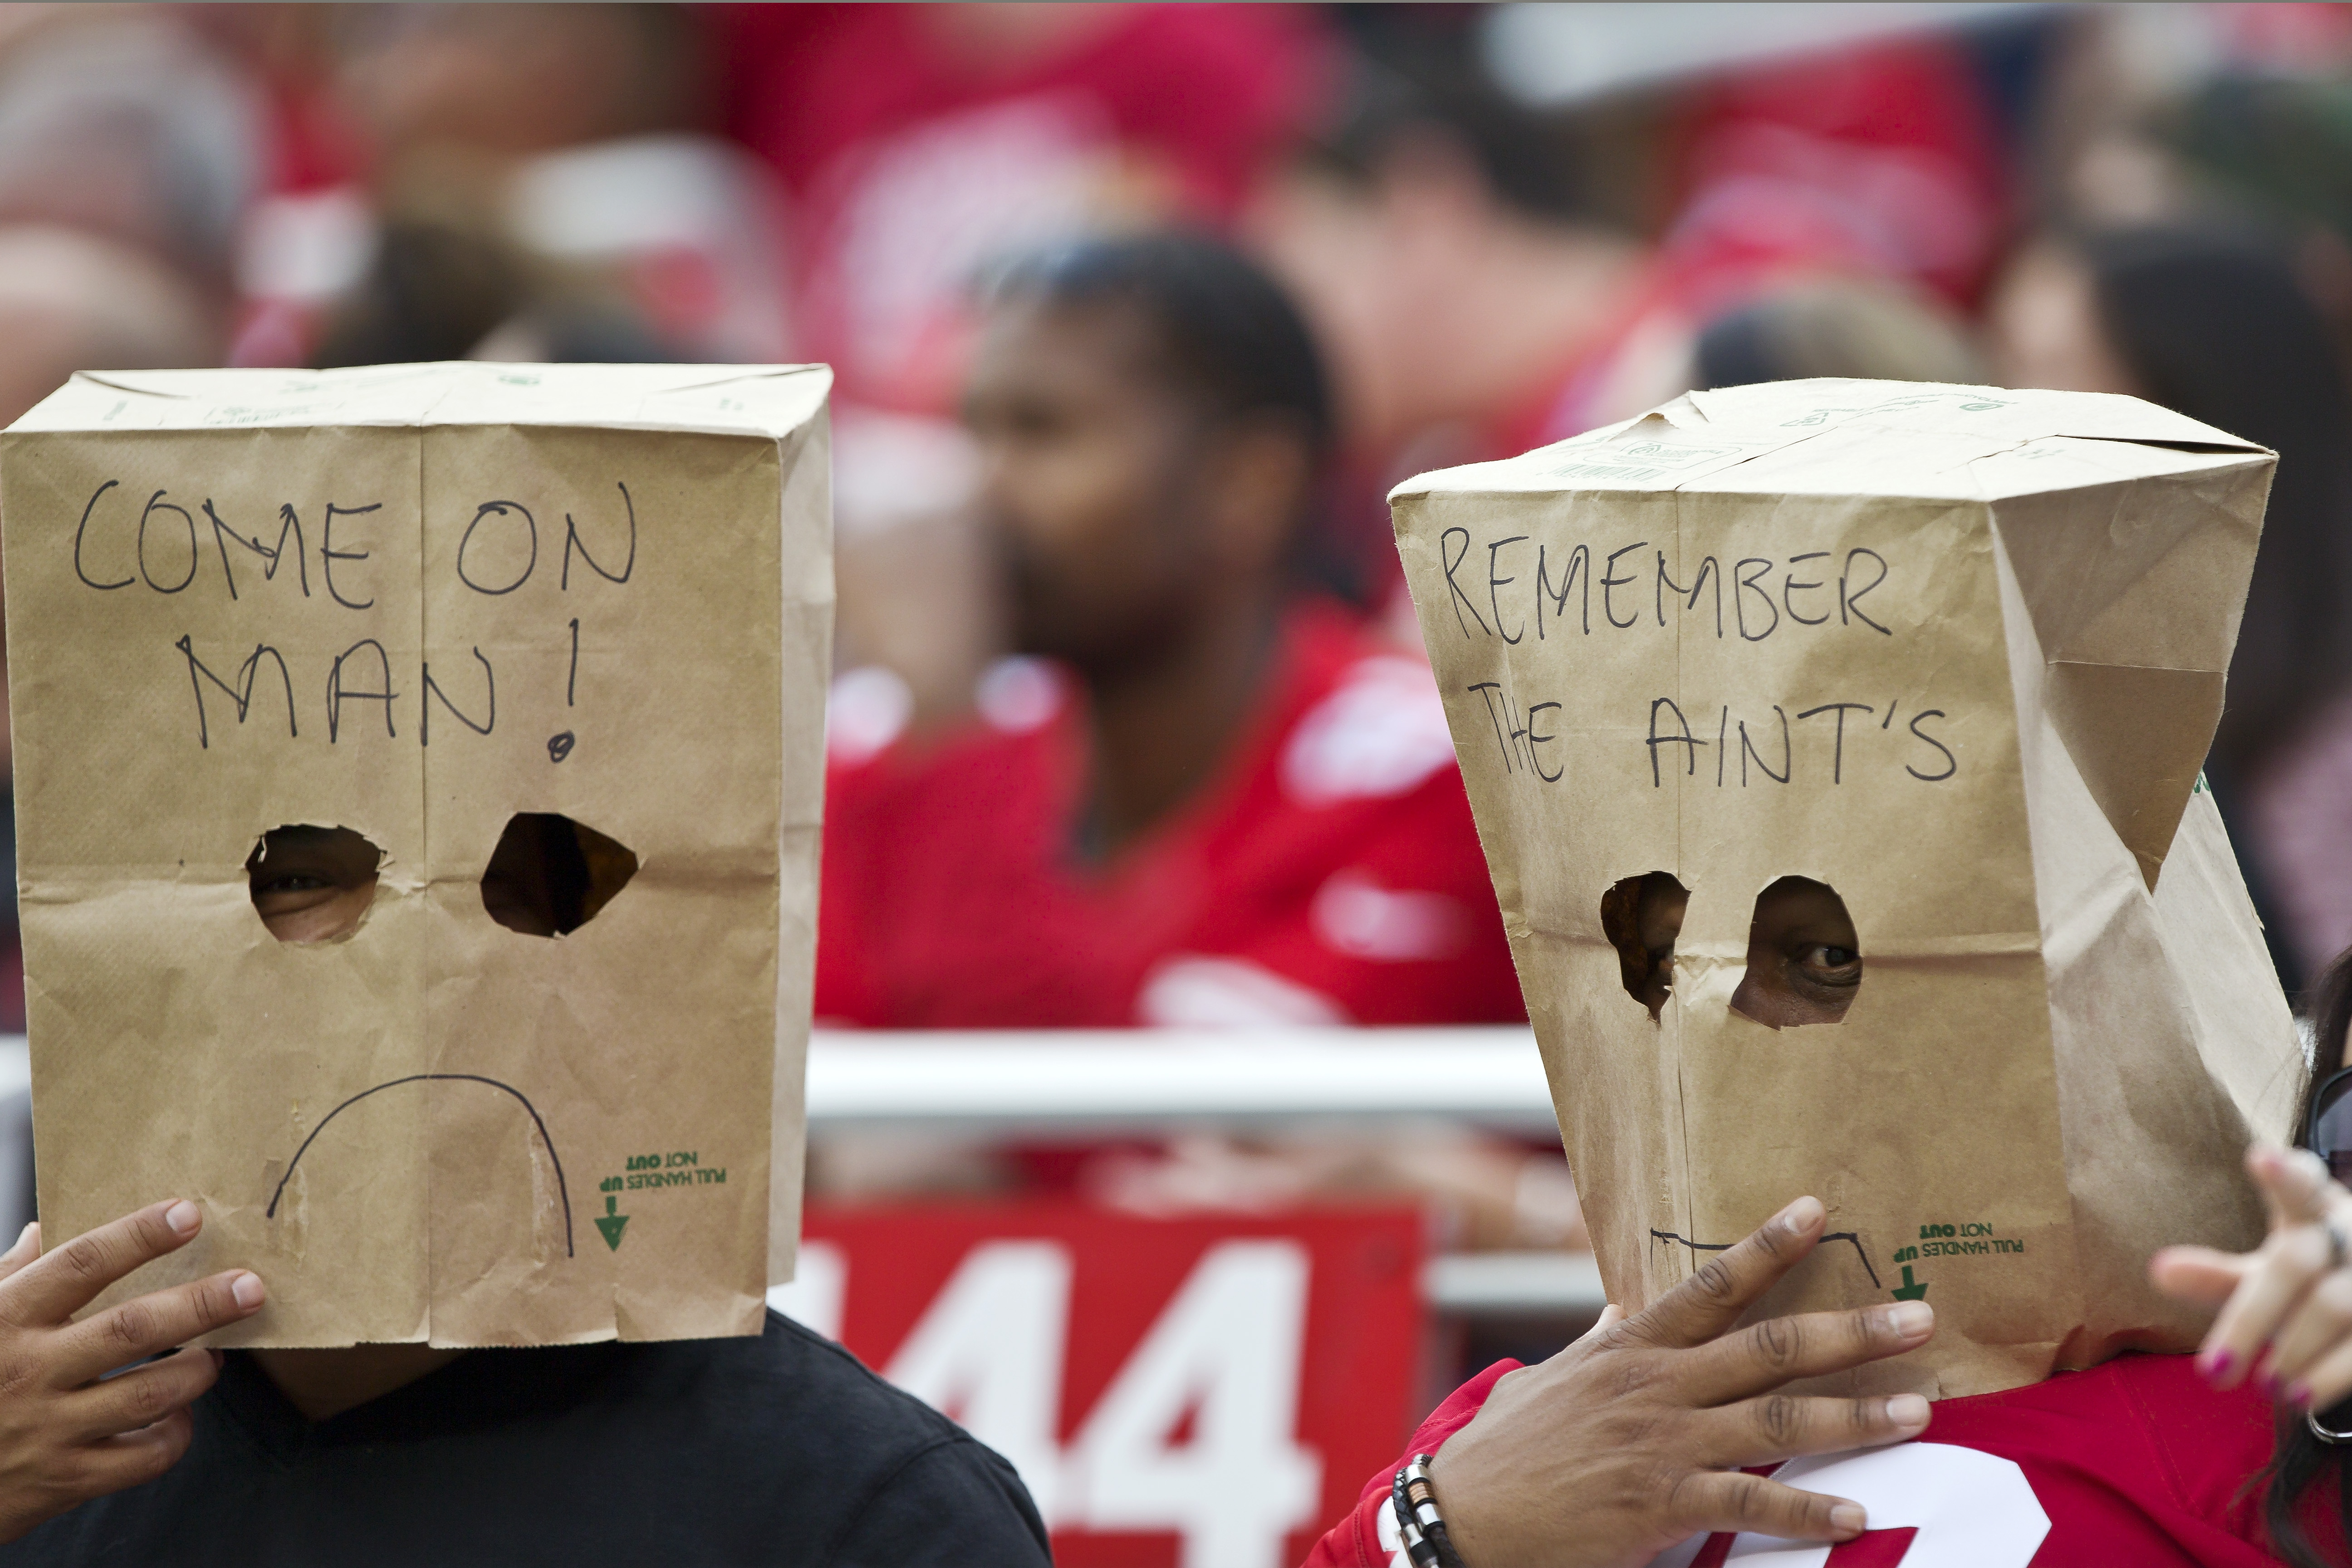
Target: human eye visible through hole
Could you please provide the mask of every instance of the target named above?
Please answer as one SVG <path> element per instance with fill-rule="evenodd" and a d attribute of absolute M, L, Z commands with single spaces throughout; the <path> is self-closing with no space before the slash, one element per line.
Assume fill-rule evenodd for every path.
<path fill-rule="evenodd" d="M 1687 905 L 1688 893 L 1676 878 L 1662 870 L 1620 880 L 1602 896 L 1601 910 L 1603 931 L 1621 958 L 1621 978 L 1628 994 L 1647 1009 L 1654 1022 L 1659 1019 L 1671 989 L 1674 949 Z"/>
<path fill-rule="evenodd" d="M 634 852 L 607 836 L 556 813 L 522 813 L 509 819 L 480 883 L 485 908 L 498 924 L 523 934 L 553 938 L 576 931 L 601 911 L 637 872 L 639 863 Z"/>
<path fill-rule="evenodd" d="M 1746 972 L 1730 1005 L 1745 1016 L 1773 1028 L 1841 1022 L 1862 984 L 1864 963 L 1858 936 L 1843 899 L 1828 885 L 1801 877 L 1782 877 L 1759 893 L 1750 931 Z"/>
<path fill-rule="evenodd" d="M 288 824 L 263 834 L 246 863 L 251 899 L 265 928 L 279 942 L 301 944 L 338 940 L 356 931 L 373 900 L 383 857 L 377 847 L 351 827 Z"/>

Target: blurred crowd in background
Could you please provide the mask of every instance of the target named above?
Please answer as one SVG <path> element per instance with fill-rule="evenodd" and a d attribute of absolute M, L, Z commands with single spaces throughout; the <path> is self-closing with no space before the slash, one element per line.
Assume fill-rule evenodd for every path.
<path fill-rule="evenodd" d="M 896 1026 L 1499 1022 L 1523 1016 L 1491 895 L 1389 541 L 1384 490 L 1414 471 L 1507 455 L 1630 416 L 1690 388 L 1823 374 L 2133 392 L 2283 454 L 2210 773 L 2292 994 L 2352 937 L 2352 8 L 2331 5 L 0 5 L 0 424 L 81 368 L 231 365 L 320 368 L 439 359 L 831 363 L 839 611 L 819 1022 Z M 1404 1191 L 1433 1196 L 1458 1243 L 1571 1247 L 1581 1237 L 1571 1184 L 1553 1151 L 1432 1130 L 1426 1139 L 1065 1151 L 820 1148 L 814 1177 L 829 1193 L 1072 1188 L 1145 1208 L 1267 1205 L 1307 1192 Z M 0 982 L 0 1028 L 22 1029 L 21 966 Z"/>

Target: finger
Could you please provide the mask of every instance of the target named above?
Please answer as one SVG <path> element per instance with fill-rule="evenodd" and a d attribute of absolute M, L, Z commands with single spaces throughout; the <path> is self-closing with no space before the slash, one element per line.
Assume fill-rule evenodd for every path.
<path fill-rule="evenodd" d="M 49 1369 L 50 1384 L 58 1388 L 75 1388 L 113 1370 L 174 1348 L 204 1333 L 250 1316 L 267 1302 L 267 1289 L 257 1276 L 247 1270 L 232 1270 L 128 1300 L 59 1332 Z"/>
<path fill-rule="evenodd" d="M 1706 1413 L 1699 1426 L 1699 1450 L 1706 1466 L 1749 1468 L 1801 1455 L 1838 1452 L 1905 1440 L 1917 1436 L 1930 1423 L 1929 1401 L 1916 1394 L 1851 1398 L 1811 1397 L 1777 1394 Z"/>
<path fill-rule="evenodd" d="M 1773 1318 L 1717 1340 L 1680 1359 L 1672 1375 L 1678 1389 L 1701 1405 L 1718 1405 L 1763 1394 L 1798 1378 L 1824 1375 L 1907 1352 L 1925 1342 L 1934 1333 L 1935 1310 L 1924 1301 L 1905 1301 L 1854 1310 Z"/>
<path fill-rule="evenodd" d="M 60 1423 L 77 1442 L 89 1443 L 147 1427 L 186 1407 L 211 1387 L 218 1375 L 218 1363 L 209 1351 L 192 1347 L 70 1394 L 59 1402 Z"/>
<path fill-rule="evenodd" d="M 2352 1341 L 2352 1270 L 2338 1269 L 2323 1277 L 2292 1310 L 2274 1335 L 2272 1351 L 2261 1375 L 2271 1384 L 2292 1386 L 2318 1359 L 2337 1345 Z"/>
<path fill-rule="evenodd" d="M 59 1510 L 108 1493 L 147 1483 L 162 1476 L 185 1453 L 194 1433 L 191 1414 L 182 1408 L 150 1426 L 100 1440 L 79 1450 L 80 1458 Z"/>
<path fill-rule="evenodd" d="M 1591 1328 L 1585 1334 L 1579 1337 L 1580 1342 L 1595 1340 L 1605 1334 L 1625 1320 L 1626 1315 L 1621 1307 L 1612 1302 L 1605 1304 L 1602 1311 Z"/>
<path fill-rule="evenodd" d="M 2160 1249 L 2150 1260 L 2150 1278 L 2158 1289 L 2175 1299 L 2207 1307 L 2220 1307 L 2259 1263 L 2259 1254 L 2228 1254 L 2203 1247 L 2178 1246 Z"/>
<path fill-rule="evenodd" d="M 64 1321 L 110 1286 L 144 1264 L 181 1247 L 199 1232 L 202 1215 L 194 1204 L 181 1201 L 160 1203 L 93 1229 L 52 1250 L 0 1282 L 0 1318 L 22 1327 L 48 1326 Z"/>
<path fill-rule="evenodd" d="M 2324 1162 L 2308 1151 L 2288 1150 L 2260 1142 L 2248 1152 L 2247 1167 L 2262 1190 L 2271 1212 L 2274 1229 L 2284 1226 L 2315 1222 L 2326 1216 L 2332 1190 L 2336 1188 Z"/>
<path fill-rule="evenodd" d="M 2226 1389 L 2242 1382 L 2266 1343 L 2317 1279 L 2329 1268 L 2330 1243 L 2316 1226 L 2296 1226 L 2275 1234 L 2258 1256 L 2258 1262 L 2222 1309 L 2200 1355 L 2198 1367 L 2216 1387 Z"/>
<path fill-rule="evenodd" d="M 2338 1343 L 2315 1360 L 2284 1394 L 2288 1402 L 2307 1411 L 2335 1415 L 2335 1408 L 2352 1397 L 2352 1342 Z M 2327 1425 L 2340 1430 L 2348 1424 L 2340 1414 Z"/>
<path fill-rule="evenodd" d="M 1618 1339 L 1680 1348 L 1706 1342 L 1728 1328 L 1745 1309 L 1815 1247 L 1825 1222 L 1825 1211 L 1817 1198 L 1800 1197 L 1737 1244 L 1711 1258 L 1685 1281 L 1613 1331 Z"/>
<path fill-rule="evenodd" d="M 1792 1488 L 1735 1470 L 1695 1470 L 1680 1478 L 1669 1497 L 1669 1515 L 1675 1530 L 1686 1534 L 1748 1531 L 1790 1540 L 1826 1542 L 1848 1540 L 1867 1529 L 1867 1513 L 1858 1503 Z"/>
<path fill-rule="evenodd" d="M 38 1221 L 27 1223 L 14 1244 L 4 1253 L 0 1253 L 0 1279 L 4 1279 L 18 1270 L 39 1256 L 39 1229 Z"/>

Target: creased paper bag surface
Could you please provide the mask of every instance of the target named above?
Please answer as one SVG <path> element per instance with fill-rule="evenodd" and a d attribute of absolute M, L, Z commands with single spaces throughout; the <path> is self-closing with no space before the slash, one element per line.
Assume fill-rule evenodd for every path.
<path fill-rule="evenodd" d="M 271 1303 L 222 1342 L 516 1344 L 757 1333 L 767 1284 L 789 1273 L 797 1232 L 801 1068 L 808 1014 L 831 587 L 823 368 L 446 364 L 330 372 L 139 373 L 77 377 L 0 437 L 21 888 L 42 1216 L 50 1246 L 161 1196 L 194 1197 L 207 1215 L 200 1240 L 124 1289 L 244 1265 L 266 1278 Z M 582 926 L 554 938 L 507 928 L 485 906 L 484 873 L 518 816 L 559 815 L 634 856 L 636 869 Z M 262 835 L 294 824 L 356 830 L 383 855 L 376 891 L 356 931 L 334 942 L 278 942 L 256 913 L 246 866 Z"/>
<path fill-rule="evenodd" d="M 2239 1161 L 2251 1136 L 2284 1136 L 2303 1064 L 2291 1020 L 2200 768 L 2218 716 L 2273 459 L 2265 450 L 2130 397 L 1820 380 L 1693 394 L 1647 416 L 1512 459 L 1421 476 L 1391 494 L 1398 543 L 1448 715 L 1612 1300 L 1637 1310 L 1801 1193 L 1827 1204 L 1829 1240 L 1758 1309 L 1759 1314 L 1922 1298 L 1938 1309 L 1938 1334 L 1922 1352 L 1839 1379 L 1841 1386 L 1959 1394 L 2016 1385 L 2130 1348 L 2188 1349 L 2201 1325 L 2145 1283 L 2147 1254 L 2167 1241 L 2251 1246 L 2262 1217 Z M 1841 1017 L 1773 1028 L 1741 989 L 1782 878 L 1826 887 L 1849 914 L 1861 969 Z M 1688 893 L 1658 1018 L 1631 991 L 1647 959 L 1629 921 L 1603 919 L 1612 888 L 1666 872 Z"/>

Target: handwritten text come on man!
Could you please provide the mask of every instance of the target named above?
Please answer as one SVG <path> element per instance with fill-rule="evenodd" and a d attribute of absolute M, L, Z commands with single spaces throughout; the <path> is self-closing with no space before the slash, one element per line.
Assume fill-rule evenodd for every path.
<path fill-rule="evenodd" d="M 1686 584 L 1673 580 L 1666 553 L 1640 540 L 1597 557 L 1587 543 L 1557 553 L 1549 543 L 1534 543 L 1533 582 L 1523 579 L 1529 537 L 1517 534 L 1486 543 L 1483 574 L 1470 560 L 1475 545 L 1468 529 L 1444 529 L 1439 542 L 1451 608 L 1465 637 L 1499 637 L 1507 644 L 1593 635 L 1596 602 L 1604 635 L 1698 614 L 1701 631 L 1756 643 L 1800 628 L 1835 626 L 1867 635 L 1895 635 L 1864 602 L 1889 575 L 1885 558 L 1867 547 L 1805 552 L 1780 560 L 1748 556 L 1726 568 L 1712 555 L 1700 560 Z M 1716 784 L 1789 783 L 1798 768 L 1790 711 L 1778 704 L 1755 727 L 1722 704 L 1713 739 L 1706 737 L 1703 709 L 1687 714 L 1674 698 L 1652 699 L 1646 737 L 1654 786 L 1673 769 L 1697 777 L 1703 752 L 1714 752 Z M 1900 764 L 1910 777 L 1931 784 L 1948 780 L 1958 770 L 1957 759 L 1930 726 L 1945 713 L 1930 707 L 1911 714 L 1906 731 L 1895 731 L 1895 705 L 1830 700 L 1797 710 L 1794 722 L 1829 718 L 1831 784 L 1842 784 L 1852 714 L 1858 733 L 1907 734 Z M 1565 776 L 1565 763 L 1542 749 L 1560 738 L 1546 726 L 1563 705 L 1550 700 L 1521 708 L 1499 681 L 1467 686 L 1484 700 L 1507 770 L 1526 770 L 1548 784 Z"/>
<path fill-rule="evenodd" d="M 167 596 L 187 592 L 205 574 L 209 542 L 217 556 L 220 585 L 233 603 L 257 584 L 270 585 L 286 568 L 301 597 L 313 596 L 311 552 L 304 519 L 291 502 L 279 506 L 274 543 L 261 529 L 247 534 L 206 497 L 193 512 L 159 489 L 133 516 L 116 479 L 100 484 L 83 509 L 72 544 L 76 575 L 90 590 L 111 592 L 139 587 Z M 532 579 L 541 558 L 540 523 L 527 507 L 502 499 L 478 504 L 459 542 L 455 571 L 468 590 L 493 598 L 513 594 Z M 377 602 L 370 584 L 368 529 L 381 504 L 326 506 L 316 515 L 318 591 L 345 611 L 366 612 Z M 225 697 L 241 726 L 252 712 L 265 659 L 280 679 L 290 739 L 300 735 L 293 674 L 280 650 L 259 641 L 226 679 L 201 655 L 189 634 L 173 645 L 186 658 L 200 748 L 209 749 L 212 710 L 207 708 L 206 683 Z M 340 743 L 349 703 L 378 704 L 388 738 L 399 736 L 394 710 L 404 695 L 394 687 L 389 655 L 380 640 L 365 636 L 334 657 L 325 674 L 323 715 L 328 743 Z M 557 590 L 569 592 L 575 558 L 586 572 L 614 584 L 628 584 L 636 560 L 637 523 L 628 489 L 615 481 L 625 525 L 591 521 L 605 540 L 594 554 L 572 514 L 565 512 Z M 480 700 L 461 707 L 421 660 L 415 730 L 420 744 L 428 744 L 435 701 L 475 734 L 488 735 L 497 723 L 497 673 L 489 658 L 475 647 L 482 684 Z M 576 701 L 580 621 L 572 617 L 565 681 L 565 708 Z M 566 729 L 547 742 L 551 762 L 570 755 L 575 737 Z"/>

